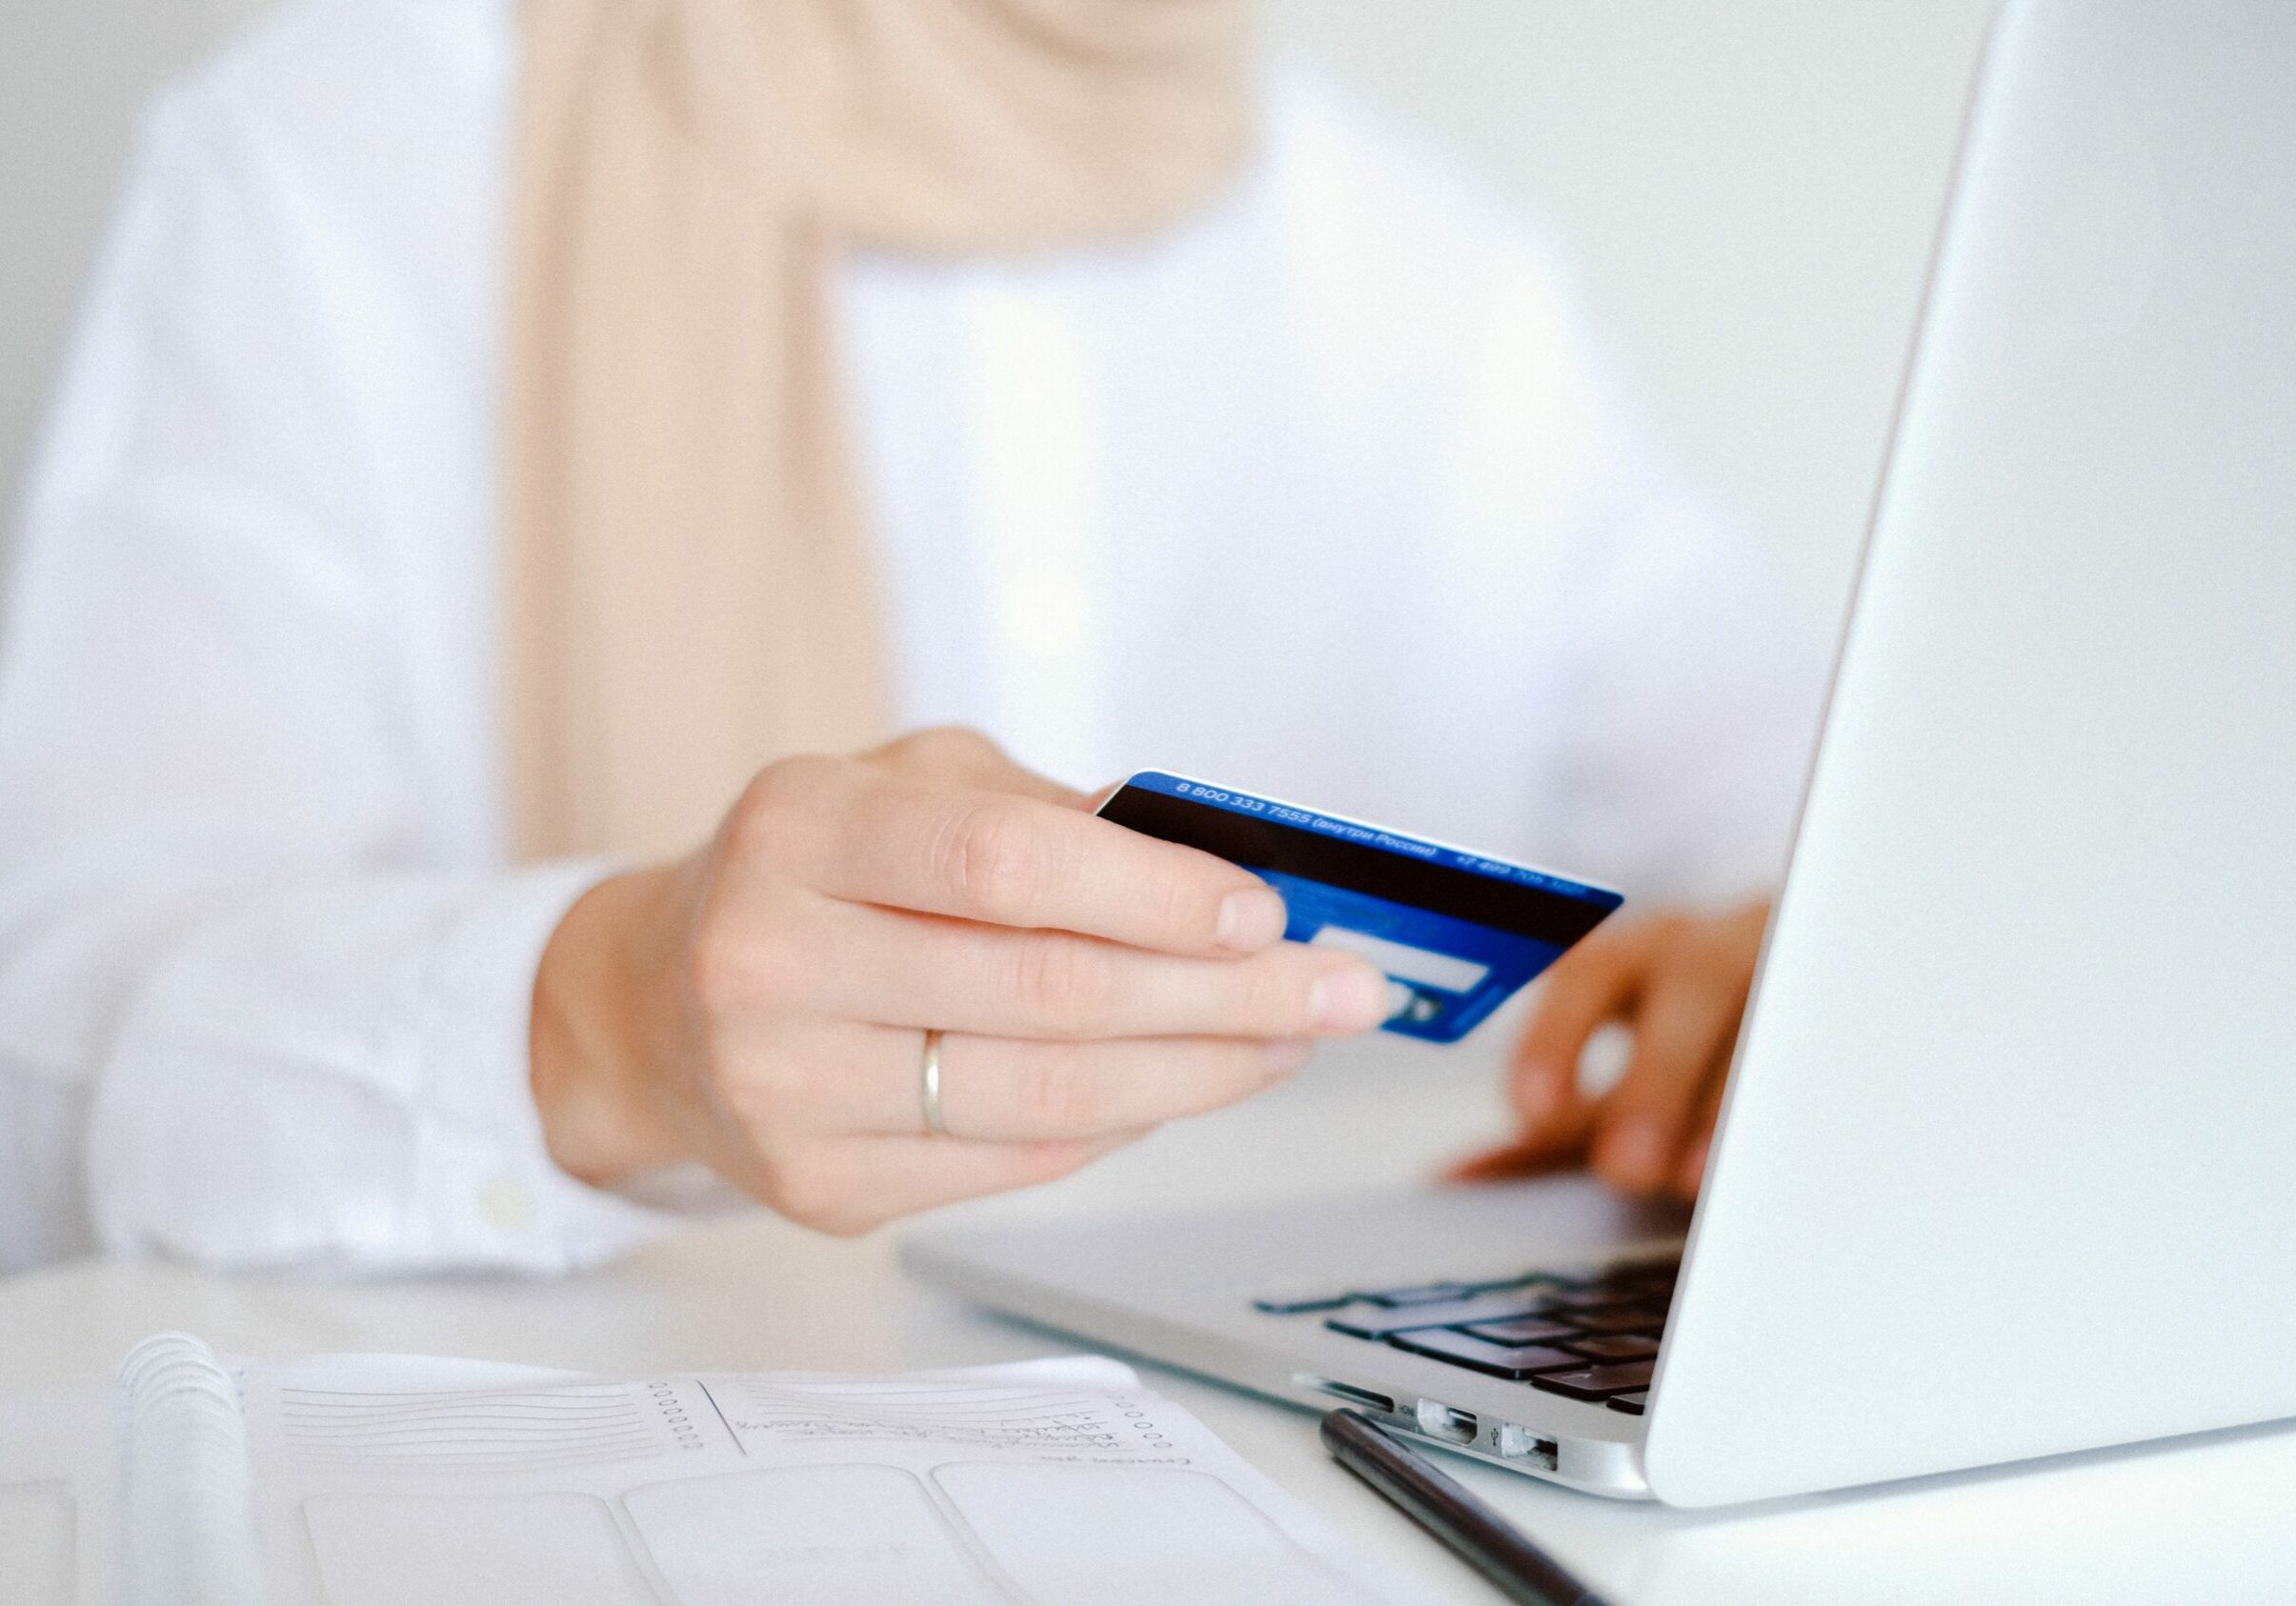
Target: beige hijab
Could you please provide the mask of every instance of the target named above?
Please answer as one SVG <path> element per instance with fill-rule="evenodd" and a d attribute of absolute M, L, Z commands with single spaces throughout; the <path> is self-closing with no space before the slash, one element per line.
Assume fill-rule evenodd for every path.
<path fill-rule="evenodd" d="M 855 246 L 927 251 L 1019 251 L 1152 230 L 1203 197 L 1232 167 L 1246 130 L 1242 0 L 525 0 L 506 427 L 508 650 L 505 685 L 513 840 L 523 858 L 596 851 L 663 856 L 696 845 L 759 766 L 797 751 L 847 751 L 885 733 L 889 679 L 880 600 L 839 390 L 829 294 L 839 253 Z"/>

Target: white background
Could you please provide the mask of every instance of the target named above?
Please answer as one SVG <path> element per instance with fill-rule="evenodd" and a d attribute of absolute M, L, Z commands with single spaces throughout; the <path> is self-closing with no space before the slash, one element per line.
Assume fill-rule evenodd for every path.
<path fill-rule="evenodd" d="M 1676 459 L 1750 531 L 1775 547 L 1813 620 L 1829 622 L 1841 602 L 1877 468 L 1958 127 L 1991 0 L 1272 0 L 1272 32 L 1438 135 L 1557 220 L 1575 248 L 1585 287 Z M 0 0 L 0 494 L 10 513 L 44 396 L 143 101 L 156 85 L 266 8 L 270 0 Z"/>

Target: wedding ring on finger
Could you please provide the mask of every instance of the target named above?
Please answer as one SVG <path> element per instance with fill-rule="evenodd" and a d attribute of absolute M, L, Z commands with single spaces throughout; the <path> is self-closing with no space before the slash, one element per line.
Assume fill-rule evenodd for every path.
<path fill-rule="evenodd" d="M 920 1104 L 923 1127 L 927 1134 L 943 1137 L 952 1135 L 943 1119 L 941 1105 L 941 1054 L 943 1033 L 938 1030 L 928 1030 L 924 1033 L 920 1077 Z"/>

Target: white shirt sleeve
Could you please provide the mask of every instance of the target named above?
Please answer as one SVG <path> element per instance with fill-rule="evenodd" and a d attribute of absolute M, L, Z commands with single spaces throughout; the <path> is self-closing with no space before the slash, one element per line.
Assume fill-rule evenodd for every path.
<path fill-rule="evenodd" d="M 381 486 L 348 395 L 348 346 L 312 299 L 329 220 L 292 215 L 254 140 L 178 101 L 154 113 L 28 500 L 0 658 L 0 1129 L 49 1150 L 35 1164 L 0 1165 L 0 1268 L 102 1245 L 222 1264 L 556 1271 L 615 1254 L 663 1218 L 565 1175 L 549 1159 L 528 1089 L 527 1020 L 537 955 L 567 905 L 604 872 L 594 864 L 508 871 L 439 839 L 413 745 L 399 557 L 373 512 Z"/>

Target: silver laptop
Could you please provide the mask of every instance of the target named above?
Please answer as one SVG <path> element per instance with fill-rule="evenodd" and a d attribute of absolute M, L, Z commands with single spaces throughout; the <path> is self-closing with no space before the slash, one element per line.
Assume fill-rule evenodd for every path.
<path fill-rule="evenodd" d="M 1814 1491 L 2296 1416 L 2296 8 L 2283 0 L 2023 0 L 2001 19 L 1984 70 L 1827 716 L 1702 1196 L 1689 1225 L 1621 1202 L 1583 1179 L 1331 1205 L 924 1231 L 906 1250 L 920 1274 L 1010 1313 L 1308 1406 L 1348 1401 L 1399 1429 L 1588 1491 L 1698 1506 Z"/>

